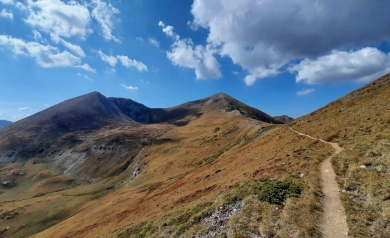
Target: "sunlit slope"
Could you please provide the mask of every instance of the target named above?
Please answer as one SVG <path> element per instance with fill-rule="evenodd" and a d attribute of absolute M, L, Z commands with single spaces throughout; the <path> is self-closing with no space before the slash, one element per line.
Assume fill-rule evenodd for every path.
<path fill-rule="evenodd" d="M 339 181 L 342 192 L 341 194 L 346 212 L 351 237 L 387 237 L 390 233 L 390 189 L 390 85 L 390 75 L 388 74 L 369 84 L 337 100 L 314 112 L 289 123 L 295 129 L 316 137 L 339 143 L 346 150 L 334 158 L 333 162 Z"/>
<path fill-rule="evenodd" d="M 136 159 L 139 166 L 135 165 L 121 175 L 111 181 L 116 183 L 114 191 L 99 199 L 89 202 L 75 215 L 37 235 L 37 237 L 113 237 L 127 230 L 149 222 L 155 223 L 156 227 L 149 229 L 146 236 L 165 237 L 187 236 L 207 231 L 198 228 L 196 222 L 187 227 L 183 228 L 184 221 L 163 226 L 164 222 L 203 204 L 208 204 L 206 209 L 215 209 L 226 201 L 222 197 L 237 193 L 236 186 L 261 178 L 281 179 L 290 178 L 303 187 L 303 194 L 298 198 L 289 198 L 283 206 L 272 205 L 266 202 L 261 202 L 253 195 L 244 196 L 249 206 L 243 209 L 263 209 L 263 213 L 250 214 L 240 213 L 242 222 L 251 229 L 239 229 L 244 233 L 249 231 L 258 235 L 272 233 L 287 236 L 292 230 L 297 234 L 319 234 L 317 220 L 321 212 L 318 166 L 319 162 L 331 153 L 332 149 L 323 144 L 296 134 L 284 126 L 272 125 L 228 112 L 209 111 L 196 120 L 191 121 L 188 125 L 174 128 L 162 136 L 153 144 L 145 147 Z M 132 176 L 135 168 L 141 168 L 137 177 Z M 226 233 L 238 228 L 226 226 Z"/>

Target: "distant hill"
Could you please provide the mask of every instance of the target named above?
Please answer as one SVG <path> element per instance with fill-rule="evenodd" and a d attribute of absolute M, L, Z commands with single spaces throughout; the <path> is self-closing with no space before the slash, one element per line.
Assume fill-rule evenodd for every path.
<path fill-rule="evenodd" d="M 10 121 L 4 120 L 0 120 L 0 128 L 4 127 L 10 124 L 12 124 L 12 122 Z"/>
<path fill-rule="evenodd" d="M 273 118 L 284 123 L 287 123 L 295 119 L 286 115 L 281 115 L 283 116 L 274 116 Z"/>

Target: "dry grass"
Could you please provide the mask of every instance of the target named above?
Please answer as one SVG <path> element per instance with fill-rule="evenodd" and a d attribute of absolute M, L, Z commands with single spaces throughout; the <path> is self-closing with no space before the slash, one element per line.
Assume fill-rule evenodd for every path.
<path fill-rule="evenodd" d="M 349 229 L 349 235 L 353 237 L 387 237 L 390 233 L 390 138 L 390 91 L 390 75 L 386 75 L 380 79 L 306 116 L 300 118 L 290 123 L 293 128 L 313 136 L 331 140 L 340 144 L 346 150 L 333 159 L 333 163 L 341 189 L 345 191 L 341 196 L 346 212 Z"/>
<path fill-rule="evenodd" d="M 56 192 L 52 188 L 58 186 L 70 186 L 66 179 L 58 177 L 55 171 L 40 173 L 39 164 L 25 164 L 29 180 L 21 181 L 14 191 L 28 191 L 20 201 L 7 200 L 4 204 L 5 210 L 26 209 L 15 218 L 5 221 L 0 221 L 0 226 L 12 225 L 4 234 L 8 236 L 19 234 L 25 236 L 37 233 L 36 237 L 112 237 L 128 229 L 141 229 L 140 235 L 157 234 L 156 231 L 163 231 L 166 237 L 182 236 L 187 238 L 190 234 L 206 232 L 196 221 L 201 215 L 223 203 L 223 196 L 234 193 L 235 186 L 245 186 L 260 178 L 279 180 L 291 178 L 304 189 L 299 198 L 290 198 L 282 205 L 273 205 L 259 200 L 256 195 L 249 193 L 242 197 L 246 204 L 241 213 L 231 218 L 229 231 L 236 237 L 247 235 L 247 230 L 256 234 L 271 236 L 290 237 L 292 233 L 301 237 L 315 237 L 319 234 L 318 223 L 321 212 L 318 164 L 332 152 L 332 147 L 296 134 L 283 125 L 274 126 L 266 123 L 258 125 L 257 121 L 216 111 L 212 111 L 182 127 L 175 127 L 156 138 L 155 143 L 145 145 L 143 150 L 134 160 L 124 172 L 88 185 L 72 187 Z M 131 175 L 137 164 L 142 168 L 140 174 L 135 178 Z M 40 188 L 50 191 L 39 197 L 33 198 Z M 55 216 L 55 222 L 42 225 L 46 218 Z M 0 197 L 9 198 L 11 190 L 7 190 Z M 47 179 L 60 182 L 42 185 Z M 101 134 L 111 135 L 118 132 L 100 131 Z M 53 213 L 44 213 L 51 208 Z M 25 227 L 17 230 L 24 223 Z M 36 213 L 41 215 L 35 219 Z M 185 225 L 190 221 L 190 226 Z M 86 149 L 80 146 L 80 150 Z M 161 228 L 164 223 L 168 224 Z"/>

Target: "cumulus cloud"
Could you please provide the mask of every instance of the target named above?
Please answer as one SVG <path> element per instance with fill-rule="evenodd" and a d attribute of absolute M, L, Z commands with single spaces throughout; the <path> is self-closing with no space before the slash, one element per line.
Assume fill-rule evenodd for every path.
<path fill-rule="evenodd" d="M 21 107 L 23 108 L 19 108 L 19 111 L 25 112 L 29 112 L 33 110 L 32 109 L 28 107 Z"/>
<path fill-rule="evenodd" d="M 160 46 L 159 40 L 158 42 L 155 38 L 148 38 L 148 40 L 149 44 L 157 48 L 161 47 Z"/>
<path fill-rule="evenodd" d="M 305 89 L 307 90 L 298 91 L 297 94 L 299 96 L 306 95 L 311 93 L 315 91 L 315 89 Z"/>
<path fill-rule="evenodd" d="M 9 49 L 15 54 L 18 55 L 28 56 L 34 58 L 37 63 L 41 66 L 46 68 L 53 67 L 78 67 L 87 70 L 91 71 L 92 70 L 87 64 L 80 65 L 82 59 L 66 51 L 59 51 L 58 48 L 48 45 L 43 45 L 36 42 L 25 42 L 24 40 L 12 37 L 7 35 L 0 35 L 0 45 Z"/>
<path fill-rule="evenodd" d="M 106 62 L 107 63 L 112 67 L 115 67 L 116 63 L 117 65 L 118 59 L 115 57 L 110 55 L 110 56 L 105 54 L 101 51 L 100 50 L 96 52 L 99 54 L 99 55 L 102 61 Z"/>
<path fill-rule="evenodd" d="M 6 18 L 10 18 L 8 19 L 13 20 L 13 15 L 12 11 L 7 11 L 6 9 L 2 9 L 0 12 L 0 17 Z"/>
<path fill-rule="evenodd" d="M 137 69 L 137 70 L 141 72 L 142 71 L 148 71 L 148 70 L 147 66 L 143 63 L 133 59 L 131 59 L 126 56 L 124 56 L 118 55 L 117 58 L 121 61 L 122 65 L 128 68 L 133 67 Z"/>
<path fill-rule="evenodd" d="M 112 40 L 116 42 L 120 42 L 120 40 L 112 34 L 112 32 L 114 28 L 115 15 L 120 13 L 120 11 L 116 8 L 111 5 L 99 0 L 92 0 L 92 4 L 93 8 L 92 12 L 92 16 L 99 24 L 101 28 L 103 37 L 107 40 Z"/>
<path fill-rule="evenodd" d="M 129 90 L 138 90 L 138 87 L 130 86 L 124 85 L 126 84 L 121 84 L 122 87 Z"/>
<path fill-rule="evenodd" d="M 286 66 L 299 59 L 313 59 L 329 54 L 334 50 L 352 49 L 357 50 L 373 44 L 379 44 L 390 39 L 390 15 L 387 11 L 390 7 L 390 1 L 383 1 L 373 4 L 369 1 L 363 0 L 347 0 L 343 1 L 333 0 L 324 1 L 296 0 L 287 1 L 281 0 L 268 1 L 252 0 L 217 0 L 213 1 L 205 0 L 194 0 L 191 11 L 195 19 L 188 25 L 206 28 L 209 32 L 207 43 L 219 49 L 218 53 L 229 58 L 248 72 L 244 80 L 247 85 L 252 85 L 257 79 L 279 74 Z M 173 34 L 173 29 L 169 28 L 162 23 L 163 30 L 168 34 Z"/>
<path fill-rule="evenodd" d="M 220 71 L 220 66 L 214 55 L 218 51 L 211 45 L 201 46 L 203 45 L 194 45 L 191 39 L 186 38 L 181 40 L 180 36 L 173 31 L 173 27 L 167 26 L 161 21 L 158 24 L 166 35 L 174 39 L 174 43 L 171 46 L 171 50 L 167 52 L 167 56 L 170 61 L 175 65 L 188 68 L 194 69 L 197 80 L 198 79 L 220 78 L 223 75 Z"/>
<path fill-rule="evenodd" d="M 27 1 L 27 6 L 29 14 L 25 21 L 28 24 L 46 33 L 51 33 L 55 35 L 68 38 L 71 37 L 77 37 L 84 40 L 94 31 L 90 27 L 91 18 L 87 6 L 78 3 L 74 1 L 65 2 L 58 0 L 41 0 L 39 1 Z"/>
<path fill-rule="evenodd" d="M 298 64 L 289 68 L 290 72 L 297 72 L 296 81 L 299 82 L 303 82 L 309 84 L 319 84 L 329 82 L 351 81 L 368 82 L 373 80 L 389 72 L 390 70 L 390 54 L 387 55 L 375 48 L 369 47 L 354 51 L 334 51 L 327 55 L 319 57 L 316 59 L 305 59 Z"/>
<path fill-rule="evenodd" d="M 173 26 L 165 25 L 166 24 L 161 21 L 159 21 L 158 26 L 162 27 L 162 31 L 168 36 L 173 37 L 171 38 L 176 38 L 179 36 L 172 31 L 174 30 Z"/>

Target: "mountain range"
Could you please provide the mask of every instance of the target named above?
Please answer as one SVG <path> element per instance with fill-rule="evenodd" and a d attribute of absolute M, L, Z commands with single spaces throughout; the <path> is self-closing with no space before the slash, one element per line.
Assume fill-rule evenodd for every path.
<path fill-rule="evenodd" d="M 341 237 L 380 237 L 390 234 L 389 192 L 388 187 L 390 183 L 389 109 L 390 75 L 385 76 L 307 115 L 295 119 L 285 116 L 272 117 L 223 93 L 169 108 L 149 108 L 130 99 L 105 97 L 97 91 L 68 100 L 0 129 L 0 199 L 3 205 L 0 214 L 0 234 L 5 237 L 243 237 L 320 237 L 334 232 Z M 334 169 L 336 198 L 342 208 L 336 211 L 328 210 L 328 193 L 324 189 L 323 176 Z M 328 212 L 339 215 L 335 221 L 324 220 Z M 321 170 L 325 163 L 329 163 L 330 169 Z"/>

